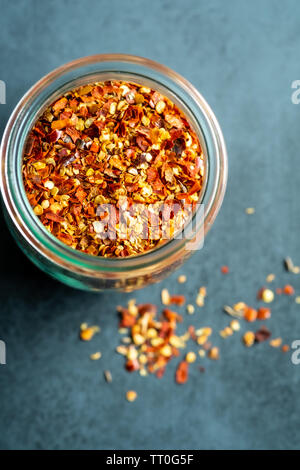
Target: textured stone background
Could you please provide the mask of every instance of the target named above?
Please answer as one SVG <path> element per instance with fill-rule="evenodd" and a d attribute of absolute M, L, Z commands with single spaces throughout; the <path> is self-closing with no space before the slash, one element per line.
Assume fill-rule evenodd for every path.
<path fill-rule="evenodd" d="M 247 351 L 240 343 L 240 334 L 224 341 L 216 333 L 229 322 L 221 310 L 222 305 L 243 299 L 251 303 L 268 273 L 276 273 L 278 286 L 290 280 L 300 290 L 299 278 L 285 273 L 281 261 L 288 254 L 300 263 L 299 243 L 299 127 L 300 107 L 291 103 L 291 82 L 299 77 L 300 27 L 299 2 L 295 1 L 239 1 L 156 0 L 152 2 L 141 0 L 38 1 L 31 0 L 10 2 L 0 0 L 0 78 L 7 83 L 7 105 L 0 105 L 1 133 L 16 102 L 35 81 L 55 67 L 80 56 L 108 52 L 120 52 L 142 55 L 166 64 L 189 79 L 202 93 L 215 111 L 224 132 L 229 154 L 229 182 L 224 204 L 201 252 L 196 253 L 180 271 L 189 277 L 184 289 L 191 302 L 198 286 L 207 285 L 208 296 L 205 308 L 194 315 L 193 322 L 199 325 L 211 324 L 215 330 L 215 343 L 221 345 L 221 359 L 217 363 L 201 360 L 207 371 L 201 375 L 196 366 L 191 368 L 190 381 L 185 387 L 175 386 L 173 379 L 175 363 L 171 365 L 162 380 L 131 375 L 123 371 L 123 360 L 113 352 L 118 340 L 115 306 L 126 302 L 129 295 L 105 293 L 98 295 L 75 291 L 52 280 L 34 267 L 16 247 L 2 220 L 0 235 L 2 251 L 0 270 L 0 337 L 7 343 L 7 366 L 0 366 L 0 448 L 81 448 L 138 449 L 299 448 L 299 405 L 300 368 L 291 364 L 290 353 L 285 355 L 264 343 Z M 280 334 L 288 344 L 300 337 L 300 309 L 289 297 L 280 297 L 273 307 L 273 316 L 269 324 L 275 336 Z M 92 343 L 82 344 L 76 338 L 81 321 L 100 324 L 103 330 Z M 155 285 L 134 294 L 138 301 L 158 301 L 162 285 Z M 134 388 L 139 393 L 138 401 L 130 405 L 124 398 L 125 391 Z M 104 357 L 98 362 L 89 361 L 89 354 L 100 348 Z M 111 369 L 114 381 L 109 385 L 103 381 L 104 369 Z M 176 272 L 163 285 L 175 292 Z M 227 277 L 221 275 L 219 267 L 227 263 L 232 271 Z M 254 217 L 246 216 L 243 209 L 250 206 L 257 208 Z"/>

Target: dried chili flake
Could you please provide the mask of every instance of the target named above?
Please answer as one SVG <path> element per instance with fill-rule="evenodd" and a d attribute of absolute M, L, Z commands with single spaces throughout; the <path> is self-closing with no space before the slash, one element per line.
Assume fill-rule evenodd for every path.
<path fill-rule="evenodd" d="M 149 88 L 134 83 L 115 80 L 90 84 L 69 91 L 54 102 L 37 121 L 30 132 L 25 146 L 22 170 L 26 193 L 35 213 L 50 232 L 63 242 L 73 248 L 95 256 L 114 257 L 134 256 L 152 249 L 171 238 L 182 229 L 185 222 L 192 213 L 199 198 L 204 178 L 204 157 L 199 140 L 183 114 L 168 98 Z M 169 212 L 167 224 L 165 217 L 168 210 L 156 209 L 157 220 L 153 229 L 150 223 L 148 209 L 156 205 L 173 206 Z M 143 204 L 143 211 L 134 215 L 121 204 L 125 197 L 130 208 L 137 204 Z M 110 216 L 106 218 L 101 208 L 106 204 L 112 208 Z M 47 181 L 54 185 L 45 191 Z M 120 224 L 120 212 L 124 216 Z"/>
<path fill-rule="evenodd" d="M 188 379 L 188 375 L 189 365 L 187 361 L 181 361 L 178 366 L 176 372 L 176 381 L 178 384 L 182 384 L 186 383 Z"/>
<path fill-rule="evenodd" d="M 285 285 L 283 289 L 283 293 L 286 295 L 294 295 L 295 290 L 294 290 L 293 286 L 289 285 Z"/>
<path fill-rule="evenodd" d="M 229 267 L 225 265 L 226 266 L 222 266 L 221 269 L 222 274 L 228 274 L 229 272 Z"/>
<path fill-rule="evenodd" d="M 265 307 L 260 307 L 257 312 L 257 319 L 260 320 L 265 320 L 271 317 L 271 310 L 269 308 Z"/>
<path fill-rule="evenodd" d="M 255 341 L 259 343 L 267 340 L 270 338 L 271 334 L 270 330 L 267 327 L 263 326 L 260 329 L 255 332 Z"/>
<path fill-rule="evenodd" d="M 251 307 L 247 306 L 246 307 L 244 310 L 244 319 L 249 322 L 252 322 L 256 320 L 257 318 L 257 310 Z"/>

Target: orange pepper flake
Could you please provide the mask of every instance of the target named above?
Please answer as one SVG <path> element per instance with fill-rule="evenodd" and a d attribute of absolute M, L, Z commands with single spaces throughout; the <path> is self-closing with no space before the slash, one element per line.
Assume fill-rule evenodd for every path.
<path fill-rule="evenodd" d="M 254 308 L 247 306 L 246 307 L 244 311 L 244 319 L 249 322 L 254 322 L 257 318 L 257 310 L 254 309 Z"/>
<path fill-rule="evenodd" d="M 288 352 L 290 348 L 289 349 L 289 345 L 285 344 L 286 345 L 283 345 L 281 349 L 283 350 L 281 351 L 285 353 Z"/>
<path fill-rule="evenodd" d="M 185 296 L 183 295 L 173 295 L 172 297 L 171 295 L 169 302 L 170 304 L 174 304 L 180 306 L 184 305 L 185 301 Z"/>
<path fill-rule="evenodd" d="M 290 285 L 285 285 L 283 289 L 283 293 L 286 295 L 294 295 L 294 291 L 295 292 L 293 287 Z"/>
<path fill-rule="evenodd" d="M 265 320 L 271 317 L 271 312 L 270 308 L 264 307 L 260 307 L 257 312 L 257 319 L 260 320 Z"/>

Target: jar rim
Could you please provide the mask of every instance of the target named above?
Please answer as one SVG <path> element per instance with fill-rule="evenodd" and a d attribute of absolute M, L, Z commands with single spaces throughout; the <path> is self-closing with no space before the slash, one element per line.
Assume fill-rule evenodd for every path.
<path fill-rule="evenodd" d="M 2 140 L 0 152 L 2 162 L 0 176 L 0 186 L 3 200 L 6 208 L 17 230 L 38 253 L 45 257 L 50 257 L 53 262 L 67 269 L 90 270 L 101 272 L 112 273 L 142 269 L 170 258 L 180 251 L 185 249 L 186 240 L 180 240 L 172 239 L 152 250 L 135 256 L 123 258 L 108 258 L 93 256 L 71 248 L 64 244 L 45 229 L 33 212 L 23 210 L 28 201 L 24 199 L 24 195 L 15 180 L 17 149 L 17 131 L 28 117 L 33 101 L 58 80 L 64 81 L 69 74 L 79 79 L 97 70 L 97 65 L 105 68 L 105 64 L 114 64 L 117 72 L 119 66 L 131 68 L 131 74 L 139 76 L 134 71 L 134 67 L 141 68 L 146 78 L 154 79 L 150 74 L 158 75 L 159 79 L 168 81 L 170 87 L 175 86 L 177 93 L 181 90 L 194 104 L 194 108 L 199 110 L 206 123 L 210 134 L 203 132 L 204 138 L 210 142 L 211 152 L 207 152 L 206 156 L 208 160 L 214 158 L 214 173 L 209 170 L 209 194 L 206 194 L 202 225 L 204 237 L 214 221 L 222 203 L 225 192 L 227 179 L 227 154 L 224 139 L 218 122 L 213 112 L 203 97 L 191 83 L 175 71 L 155 61 L 137 56 L 122 54 L 98 54 L 77 59 L 55 69 L 36 82 L 21 99 L 13 111 L 5 129 Z M 36 234 L 28 224 L 28 219 L 39 228 L 40 233 Z M 16 202 L 16 196 L 19 203 L 24 203 L 24 207 L 20 208 Z M 25 212 L 27 216 L 26 222 L 24 218 Z M 208 190 L 207 184 L 204 192 Z"/>

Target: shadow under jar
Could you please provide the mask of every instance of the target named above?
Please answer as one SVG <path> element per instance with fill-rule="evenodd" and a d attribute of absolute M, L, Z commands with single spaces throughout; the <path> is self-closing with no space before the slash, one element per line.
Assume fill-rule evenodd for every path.
<path fill-rule="evenodd" d="M 201 244 L 216 216 L 223 200 L 227 178 L 227 159 L 225 143 L 218 123 L 211 109 L 196 89 L 185 79 L 170 69 L 160 64 L 140 57 L 117 54 L 107 54 L 82 58 L 60 67 L 43 78 L 33 86 L 21 100 L 15 109 L 6 127 L 1 146 L 1 189 L 5 215 L 9 227 L 18 244 L 31 261 L 48 274 L 62 282 L 76 288 L 93 291 L 112 289 L 130 291 L 161 280 L 182 264 L 194 252 L 196 240 Z M 108 258 L 89 255 L 71 248 L 63 243 L 50 233 L 34 213 L 25 192 L 22 175 L 22 164 L 25 143 L 31 129 L 41 114 L 58 98 L 67 92 L 83 85 L 107 80 L 116 80 L 136 83 L 155 90 L 170 99 L 184 114 L 198 138 L 204 154 L 205 166 L 204 181 L 199 200 L 201 208 L 196 210 L 188 225 L 184 227 L 185 236 L 172 239 L 152 250 L 136 256 L 121 258 Z"/>

